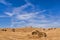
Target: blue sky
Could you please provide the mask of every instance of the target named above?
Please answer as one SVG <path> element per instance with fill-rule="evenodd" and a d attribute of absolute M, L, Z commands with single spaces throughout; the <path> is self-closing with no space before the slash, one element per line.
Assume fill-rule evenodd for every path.
<path fill-rule="evenodd" d="M 60 27 L 60 0 L 0 0 L 0 28 L 5 28 L 9 27 L 7 28 L 21 27 L 31 26 L 36 27 L 41 27 L 45 28 L 54 27 Z"/>

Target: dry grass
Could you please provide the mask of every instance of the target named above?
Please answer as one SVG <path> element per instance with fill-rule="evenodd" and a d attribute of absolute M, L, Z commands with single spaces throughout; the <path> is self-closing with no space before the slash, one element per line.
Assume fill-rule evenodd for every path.
<path fill-rule="evenodd" d="M 9 28 L 1 29 L 0 27 L 0 40 L 60 40 L 60 28 L 51 28 L 47 29 L 41 28 L 31 28 L 33 27 L 27 28 L 28 27 L 24 28 L 14 28 L 16 29 Z"/>

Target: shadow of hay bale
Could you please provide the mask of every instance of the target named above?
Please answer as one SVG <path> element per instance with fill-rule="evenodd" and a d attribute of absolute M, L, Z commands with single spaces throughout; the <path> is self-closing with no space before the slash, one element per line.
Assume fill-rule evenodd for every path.
<path fill-rule="evenodd" d="M 42 37 L 47 37 L 47 34 L 44 32 L 40 32 L 37 30 L 36 30 L 32 32 L 32 36 L 35 37 L 41 38 Z"/>

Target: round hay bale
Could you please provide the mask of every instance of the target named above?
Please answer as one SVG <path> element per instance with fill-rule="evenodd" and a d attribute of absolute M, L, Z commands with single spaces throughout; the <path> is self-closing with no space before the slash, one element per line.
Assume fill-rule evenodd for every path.
<path fill-rule="evenodd" d="M 37 35 L 38 33 L 38 31 L 36 30 L 32 32 L 32 35 Z"/>
<path fill-rule="evenodd" d="M 39 37 L 47 37 L 47 34 L 45 32 L 41 32 L 37 35 L 39 35 Z"/>
<path fill-rule="evenodd" d="M 13 32 L 15 32 L 15 29 L 12 29 Z"/>
<path fill-rule="evenodd" d="M 37 30 L 33 31 L 32 34 L 34 36 L 38 36 L 39 38 L 42 37 L 46 37 L 47 36 L 46 33 L 42 32 L 40 32 Z"/>
<path fill-rule="evenodd" d="M 45 28 L 42 29 L 45 31 Z"/>
<path fill-rule="evenodd" d="M 8 31 L 6 29 L 2 29 L 1 31 L 6 31 L 4 32 Z"/>

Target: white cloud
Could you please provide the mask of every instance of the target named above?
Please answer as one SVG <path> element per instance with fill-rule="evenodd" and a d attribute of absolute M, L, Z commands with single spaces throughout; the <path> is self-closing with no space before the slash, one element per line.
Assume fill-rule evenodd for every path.
<path fill-rule="evenodd" d="M 39 16 L 37 14 L 40 12 L 34 12 L 36 13 L 31 12 L 33 13 L 29 13 L 23 14 L 18 17 L 19 19 L 17 20 L 22 20 L 20 19 L 28 21 L 28 22 L 21 23 L 20 21 L 20 24 L 26 24 L 24 25 L 20 25 L 24 27 L 24 26 L 28 26 L 39 27 L 49 28 L 50 27 L 59 27 L 60 25 L 59 20 L 55 20 L 55 17 L 51 18 L 49 19 L 51 20 L 46 19 L 46 16 L 44 14 Z M 39 19 L 34 19 L 34 18 L 38 18 Z M 18 21 L 17 24 L 19 24 Z M 51 15 L 50 17 L 52 17 Z"/>
<path fill-rule="evenodd" d="M 30 13 L 26 11 L 24 11 L 22 10 L 29 6 L 28 4 L 25 8 L 24 6 L 26 5 L 19 7 L 18 8 L 14 8 L 13 12 L 11 13 L 5 12 L 5 13 L 10 16 L 17 15 L 15 16 L 16 20 L 20 20 L 24 21 L 22 20 L 28 21 L 28 23 L 26 22 L 20 22 L 22 21 L 15 23 L 14 21 L 14 24 L 11 24 L 15 26 L 15 25 L 18 26 L 28 26 L 41 27 L 46 27 L 47 24 L 40 24 L 43 23 L 47 23 L 51 21 L 47 20 L 46 21 L 46 16 L 44 15 L 40 15 L 40 13 L 46 12 L 45 11 L 45 10 L 34 12 L 30 12 Z M 38 18 L 38 20 L 37 20 L 33 18 Z M 20 13 L 24 12 L 23 13 L 23 14 Z M 39 14 L 39 17 L 38 15 Z"/>
<path fill-rule="evenodd" d="M 5 14 L 11 17 L 14 15 L 13 13 L 5 12 Z"/>
<path fill-rule="evenodd" d="M 23 10 L 28 7 L 31 6 L 32 8 L 33 9 L 34 9 L 34 5 L 31 4 L 31 3 L 27 3 L 19 7 L 14 7 L 12 13 L 6 12 L 4 13 L 10 16 L 12 16 L 16 14 L 20 14 L 21 12 L 24 13 Z M 5 0 L 2 1 L 5 2 Z M 7 1 L 6 3 L 8 4 Z"/>
<path fill-rule="evenodd" d="M 19 20 L 26 20 L 32 18 L 32 15 L 30 14 L 24 14 L 22 15 L 17 15 L 16 19 L 17 18 Z"/>
<path fill-rule="evenodd" d="M 5 12 L 4 11 L 5 15 L 0 15 L 0 17 L 11 17 L 15 14 L 9 12 Z"/>
<path fill-rule="evenodd" d="M 0 4 L 1 3 L 8 6 L 12 5 L 12 4 L 7 2 L 4 0 L 0 0 Z"/>
<path fill-rule="evenodd" d="M 48 19 L 47 21 L 44 15 L 37 16 L 39 15 L 36 15 L 40 12 L 33 12 L 35 13 L 31 12 L 33 13 L 28 13 L 15 16 L 17 17 L 17 20 L 22 20 L 28 21 L 28 24 L 27 22 L 23 22 L 23 23 L 20 21 L 20 23 L 18 22 L 15 24 L 19 25 L 17 24 L 24 24 L 19 26 L 24 26 L 22 27 L 27 26 L 40 27 L 46 27 L 48 22 L 50 22 Z M 38 20 L 37 20 L 33 18 L 38 18 Z M 42 24 L 41 25 L 41 23 L 42 23 Z"/>
<path fill-rule="evenodd" d="M 10 16 L 0 15 L 0 18 L 4 17 L 8 17 Z"/>
<path fill-rule="evenodd" d="M 16 8 L 14 8 L 13 13 L 17 13 L 15 14 L 23 12 L 24 9 L 30 6 L 31 6 L 33 10 L 34 6 L 32 6 L 32 5 L 28 3 L 29 4 L 26 4 Z"/>
<path fill-rule="evenodd" d="M 46 28 L 52 26 L 50 27 L 56 26 L 60 26 L 59 23 L 59 21 L 56 21 L 55 23 L 55 17 L 54 17 L 50 15 L 48 15 L 50 18 L 47 17 L 46 19 L 46 15 L 42 14 L 40 14 L 46 12 L 46 10 L 41 10 L 43 11 L 37 10 L 39 11 L 34 11 L 36 9 L 33 8 L 35 8 L 33 4 L 30 3 L 26 0 L 27 4 L 25 4 L 19 7 L 13 8 L 15 9 L 11 12 L 13 13 L 6 12 L 4 13 L 11 17 L 12 17 L 12 15 L 14 20 L 14 18 L 18 21 L 20 22 L 13 22 L 15 23 L 11 25 L 18 26 L 27 26 L 40 27 L 45 27 Z M 28 6 L 32 6 L 32 9 L 34 9 L 34 10 L 31 10 L 34 12 L 23 11 L 24 9 L 28 7 Z M 13 16 L 14 14 L 16 16 Z M 47 18 L 48 18 L 48 19 L 47 20 Z M 49 19 L 51 20 L 48 20 Z M 19 21 L 20 20 L 22 21 Z M 26 23 L 26 21 L 27 21 L 27 22 Z"/>

